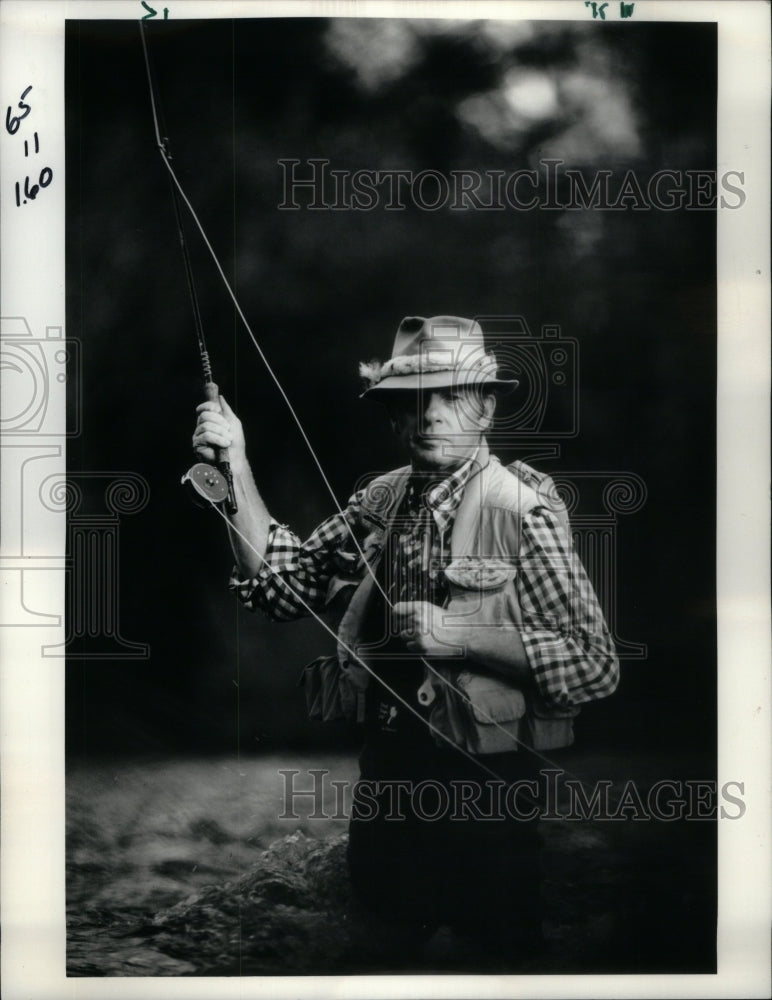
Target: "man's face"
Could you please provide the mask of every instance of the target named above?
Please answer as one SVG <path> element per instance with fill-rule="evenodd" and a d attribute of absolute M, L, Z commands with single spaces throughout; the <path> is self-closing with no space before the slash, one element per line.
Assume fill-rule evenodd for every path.
<path fill-rule="evenodd" d="M 485 395 L 466 389 L 441 388 L 437 390 L 396 392 L 388 399 L 387 404 L 394 431 L 403 446 L 415 469 L 427 471 L 450 471 L 458 467 L 474 453 L 491 422 L 495 406 L 495 397 L 491 394 Z"/>

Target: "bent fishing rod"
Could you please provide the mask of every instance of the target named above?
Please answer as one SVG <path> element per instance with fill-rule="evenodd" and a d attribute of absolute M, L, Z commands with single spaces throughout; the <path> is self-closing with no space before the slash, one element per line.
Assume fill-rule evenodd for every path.
<path fill-rule="evenodd" d="M 140 19 L 139 24 L 149 89 L 157 146 L 168 171 L 171 197 L 178 236 L 192 309 L 199 357 L 202 367 L 205 399 L 220 406 L 219 388 L 214 379 L 206 343 L 190 255 L 186 239 L 180 207 L 180 198 L 175 184 L 176 178 L 170 162 L 172 158 L 168 137 L 161 137 L 157 104 L 146 41 L 144 23 Z M 197 462 L 182 476 L 181 483 L 190 485 L 195 497 L 200 497 L 203 503 L 222 504 L 229 515 L 237 513 L 238 509 L 234 493 L 233 480 L 227 448 L 217 448 L 215 463 Z"/>
<path fill-rule="evenodd" d="M 338 512 L 343 512 L 321 463 L 303 425 L 288 396 L 264 352 L 229 282 L 218 257 L 196 212 L 182 186 L 170 161 L 167 142 L 162 139 L 146 41 L 144 22 L 140 20 L 139 25 L 149 89 L 156 142 L 173 188 L 176 207 L 180 198 L 189 212 L 212 259 L 238 315 L 268 374 L 274 383 L 289 411 L 329 494 Z M 182 479 L 190 484 L 204 503 L 210 503 L 219 514 L 228 496 L 217 468 L 198 462 Z M 350 524 L 345 520 L 346 527 L 365 568 L 389 608 L 393 606 L 370 562 L 366 557 Z M 433 677 L 456 693 L 465 703 L 472 704 L 469 696 L 440 672 L 424 657 L 420 657 L 421 662 Z M 557 766 L 554 762 L 535 749 L 505 730 L 488 712 L 482 712 L 494 727 L 503 731 L 514 744 L 530 752 L 550 766 Z M 205 390 L 219 400 L 219 392 L 215 384 L 205 382 Z M 188 279 L 192 285 L 192 267 L 186 254 Z M 369 675 L 374 673 L 364 662 L 359 661 Z M 429 700 L 425 694 L 420 702 L 426 707 Z M 235 526 L 229 521 L 230 526 L 235 530 Z"/>
<path fill-rule="evenodd" d="M 240 319 L 269 375 L 276 386 L 297 426 L 299 432 L 339 513 L 343 513 L 333 489 L 301 421 L 254 333 L 229 282 L 218 257 L 194 208 L 184 190 L 171 163 L 168 140 L 161 137 L 161 133 L 143 21 L 139 20 L 139 25 L 149 89 L 156 142 L 169 177 L 179 236 L 197 331 L 198 344 L 204 375 L 204 386 L 207 399 L 219 403 L 219 390 L 213 379 L 201 322 L 189 253 L 184 239 L 179 202 L 184 202 L 200 234 Z M 237 512 L 227 449 L 218 449 L 216 467 L 206 463 L 195 463 L 182 478 L 182 483 L 188 483 L 205 505 L 209 503 L 227 522 L 232 530 L 236 528 L 225 516 Z M 515 746 L 532 754 L 552 768 L 561 766 L 505 729 L 496 719 L 483 710 L 486 721 L 506 734 Z M 347 529 L 368 573 L 389 608 L 393 606 L 364 553 L 352 528 L 346 520 Z M 421 662 L 432 676 L 468 704 L 472 704 L 468 694 L 439 672 L 425 657 L 420 657 Z M 433 699 L 422 684 L 420 702 L 425 708 Z M 376 676 L 373 670 L 357 656 L 353 657 L 369 675 Z M 329 632 L 324 622 L 309 608 L 309 612 Z M 459 745 L 450 745 L 463 756 L 468 756 Z M 399 699 L 412 713 L 419 714 L 406 701 Z M 434 729 L 428 719 L 418 715 L 430 730 Z M 489 768 L 476 761 L 483 770 L 492 773 Z"/>

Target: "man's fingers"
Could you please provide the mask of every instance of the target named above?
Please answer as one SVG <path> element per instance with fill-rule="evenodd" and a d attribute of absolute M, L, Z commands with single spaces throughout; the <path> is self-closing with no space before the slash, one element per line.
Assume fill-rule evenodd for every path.
<path fill-rule="evenodd" d="M 415 606 L 413 602 L 396 602 L 393 607 L 393 612 L 399 621 L 401 627 L 407 627 L 413 620 L 415 616 Z"/>
<path fill-rule="evenodd" d="M 199 413 L 192 440 L 194 449 L 229 448 L 233 441 L 233 434 L 230 424 L 222 414 L 211 408 L 211 404 L 207 403 L 198 408 Z"/>
<path fill-rule="evenodd" d="M 423 616 L 421 612 L 421 604 L 417 602 L 399 602 L 394 605 L 393 610 L 397 618 L 397 626 L 402 637 L 406 639 L 410 636 L 414 636 L 425 630 Z"/>
<path fill-rule="evenodd" d="M 197 429 L 215 430 L 224 433 L 231 433 L 230 425 L 226 419 L 222 415 L 209 411 L 200 414 L 197 420 Z"/>
<path fill-rule="evenodd" d="M 209 432 L 205 433 L 196 433 L 193 437 L 193 443 L 194 447 L 200 447 L 213 446 L 223 448 L 229 448 L 232 440 L 231 436 L 215 432 Z"/>
<path fill-rule="evenodd" d="M 206 400 L 196 407 L 197 419 L 192 440 L 194 451 L 203 461 L 213 461 L 216 457 L 216 449 L 228 449 L 230 461 L 234 471 L 241 467 L 245 459 L 245 443 L 241 423 L 223 398 L 216 400 Z"/>
<path fill-rule="evenodd" d="M 410 620 L 421 622 L 429 617 L 430 607 L 424 602 L 410 602 L 402 601 L 394 604 L 393 611 L 398 616 Z"/>
<path fill-rule="evenodd" d="M 233 432 L 230 424 L 224 416 L 213 411 L 204 411 L 197 417 L 196 432 L 209 432 L 230 435 L 231 437 Z"/>

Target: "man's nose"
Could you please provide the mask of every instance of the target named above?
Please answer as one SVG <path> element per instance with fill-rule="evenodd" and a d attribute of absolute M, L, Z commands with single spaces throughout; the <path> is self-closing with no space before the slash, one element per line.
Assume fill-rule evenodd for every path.
<path fill-rule="evenodd" d="M 425 393 L 421 400 L 421 414 L 425 422 L 432 423 L 441 418 L 442 414 L 442 397 L 438 392 Z"/>

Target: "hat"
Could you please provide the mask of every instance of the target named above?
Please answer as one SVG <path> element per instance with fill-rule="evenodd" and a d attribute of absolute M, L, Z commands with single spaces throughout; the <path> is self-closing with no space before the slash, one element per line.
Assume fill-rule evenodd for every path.
<path fill-rule="evenodd" d="M 477 387 L 514 389 L 518 384 L 518 380 L 498 378 L 496 357 L 486 351 L 482 329 L 477 321 L 455 316 L 436 316 L 428 318 L 414 316 L 403 318 L 397 331 L 390 360 L 384 362 L 374 361 L 360 364 L 359 373 L 369 384 L 362 396 L 376 397 L 393 390 L 429 390 L 448 387 L 463 388 Z"/>

